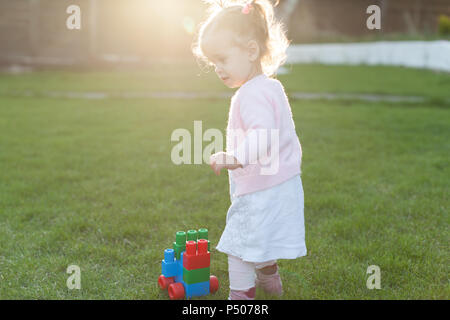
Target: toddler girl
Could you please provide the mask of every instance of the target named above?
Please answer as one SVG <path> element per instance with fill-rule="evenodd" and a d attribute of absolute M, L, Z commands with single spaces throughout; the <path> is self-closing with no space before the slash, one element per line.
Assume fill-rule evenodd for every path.
<path fill-rule="evenodd" d="M 304 200 L 300 171 L 302 151 L 296 132 L 289 103 L 281 83 L 271 77 L 286 58 L 286 50 L 289 44 L 282 25 L 274 20 L 272 3 L 267 0 L 258 0 L 249 2 L 229 1 L 212 2 L 207 20 L 201 25 L 194 48 L 194 54 L 215 67 L 216 73 L 227 87 L 238 88 L 231 101 L 227 130 L 227 151 L 213 154 L 210 159 L 210 164 L 217 176 L 223 168 L 228 169 L 231 205 L 227 213 L 226 226 L 216 249 L 228 255 L 230 292 L 229 299 L 254 299 L 256 287 L 261 287 L 266 293 L 282 295 L 282 283 L 278 270 L 277 259 L 294 259 L 306 255 L 304 220 Z"/>

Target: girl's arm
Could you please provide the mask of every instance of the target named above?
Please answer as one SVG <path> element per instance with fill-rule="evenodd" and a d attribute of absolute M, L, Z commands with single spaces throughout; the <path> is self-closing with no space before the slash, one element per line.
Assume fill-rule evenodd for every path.
<path fill-rule="evenodd" d="M 230 156 L 236 158 L 243 168 L 249 164 L 255 164 L 262 157 L 266 156 L 270 150 L 273 129 L 278 131 L 273 133 L 279 133 L 276 125 L 276 114 L 274 106 L 264 94 L 254 92 L 249 92 L 239 103 L 240 113 L 243 124 L 247 131 L 244 140 L 234 149 L 226 153 Z"/>

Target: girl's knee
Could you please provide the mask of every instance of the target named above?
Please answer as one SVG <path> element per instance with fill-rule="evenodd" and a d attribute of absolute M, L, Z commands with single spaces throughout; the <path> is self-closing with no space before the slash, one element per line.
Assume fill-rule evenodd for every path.
<path fill-rule="evenodd" d="M 254 267 L 253 263 L 247 262 L 237 257 L 229 256 L 229 275 L 230 289 L 235 290 L 240 290 L 244 289 L 246 290 L 251 287 L 255 286 L 255 274 Z"/>

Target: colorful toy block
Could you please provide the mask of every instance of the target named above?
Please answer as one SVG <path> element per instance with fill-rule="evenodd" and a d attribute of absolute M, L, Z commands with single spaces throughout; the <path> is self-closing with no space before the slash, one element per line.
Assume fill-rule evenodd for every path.
<path fill-rule="evenodd" d="M 182 253 L 185 249 L 186 241 L 186 233 L 183 231 L 178 231 L 176 234 L 176 240 L 173 244 L 173 248 L 175 252 L 175 255 L 176 259 L 180 259 L 181 251 Z"/>
<path fill-rule="evenodd" d="M 187 240 L 190 241 L 190 240 L 193 241 L 197 241 L 198 237 L 198 232 L 195 230 L 188 230 L 187 235 Z"/>
<path fill-rule="evenodd" d="M 207 250 L 210 251 L 210 241 L 208 239 L 208 230 L 206 228 L 202 228 L 198 230 L 198 239 L 203 239 L 207 240 L 208 244 L 208 246 Z"/>
<path fill-rule="evenodd" d="M 208 237 L 208 230 L 205 228 L 200 228 L 198 231 L 198 239 L 206 239 L 207 241 Z"/>
<path fill-rule="evenodd" d="M 173 244 L 173 249 L 175 253 L 175 256 L 177 260 L 180 259 L 181 255 L 182 252 L 185 251 L 185 245 L 180 245 L 175 242 Z"/>
<path fill-rule="evenodd" d="M 183 263 L 183 267 L 187 270 L 199 269 L 206 268 L 210 266 L 210 253 L 208 252 L 207 254 L 200 256 L 188 256 L 190 255 L 185 256 Z"/>
<path fill-rule="evenodd" d="M 177 260 L 177 273 L 174 278 L 175 282 L 183 282 L 183 259 L 184 251 L 183 251 L 179 260 Z"/>
<path fill-rule="evenodd" d="M 210 290 L 210 282 L 208 277 L 207 281 L 190 284 L 186 284 L 185 287 L 185 292 L 186 296 L 188 299 L 194 296 L 201 296 L 209 294 Z"/>
<path fill-rule="evenodd" d="M 183 269 L 183 281 L 188 284 L 190 284 L 207 281 L 209 279 L 210 273 L 210 267 L 207 267 L 207 268 L 188 270 L 184 268 Z"/>
<path fill-rule="evenodd" d="M 188 270 L 199 269 L 205 268 L 210 266 L 210 254 L 207 249 L 208 242 L 204 239 L 200 239 L 196 242 L 198 247 L 197 251 L 190 254 L 186 251 L 183 258 L 183 267 Z"/>
<path fill-rule="evenodd" d="M 162 260 L 162 273 L 166 278 L 173 277 L 178 274 L 179 267 L 179 263 L 176 262 L 174 258 L 174 250 L 172 249 L 166 249 L 164 253 L 164 260 Z"/>
<path fill-rule="evenodd" d="M 210 254 L 209 249 L 210 243 L 208 239 L 208 229 L 202 228 L 198 230 L 177 231 L 175 242 L 173 242 L 173 249 L 166 249 L 164 252 L 164 258 L 161 263 L 162 274 L 158 277 L 158 284 L 162 290 L 168 289 L 170 299 L 180 299 L 184 297 L 188 299 L 195 296 L 202 296 L 207 294 L 217 292 L 219 285 L 217 277 L 210 275 Z"/>

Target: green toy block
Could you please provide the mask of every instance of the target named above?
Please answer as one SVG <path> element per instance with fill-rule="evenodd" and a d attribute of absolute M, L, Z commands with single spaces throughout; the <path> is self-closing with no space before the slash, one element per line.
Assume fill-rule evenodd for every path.
<path fill-rule="evenodd" d="M 208 281 L 210 280 L 210 267 L 198 269 L 191 270 L 187 270 L 187 269 L 183 267 L 183 281 L 187 284 L 191 284 Z"/>
<path fill-rule="evenodd" d="M 198 239 L 204 239 L 208 240 L 208 229 L 204 228 L 200 228 L 198 231 Z"/>
<path fill-rule="evenodd" d="M 196 230 L 188 230 L 187 235 L 187 241 L 192 241 L 190 240 L 197 241 L 198 239 L 198 234 Z"/>
<path fill-rule="evenodd" d="M 173 242 L 173 247 L 176 259 L 179 260 L 181 257 L 181 252 L 182 252 L 186 250 L 186 245 L 179 245 L 175 242 Z"/>
<path fill-rule="evenodd" d="M 178 231 L 176 234 L 176 243 L 179 245 L 185 245 L 186 241 L 186 232 L 182 231 Z"/>

